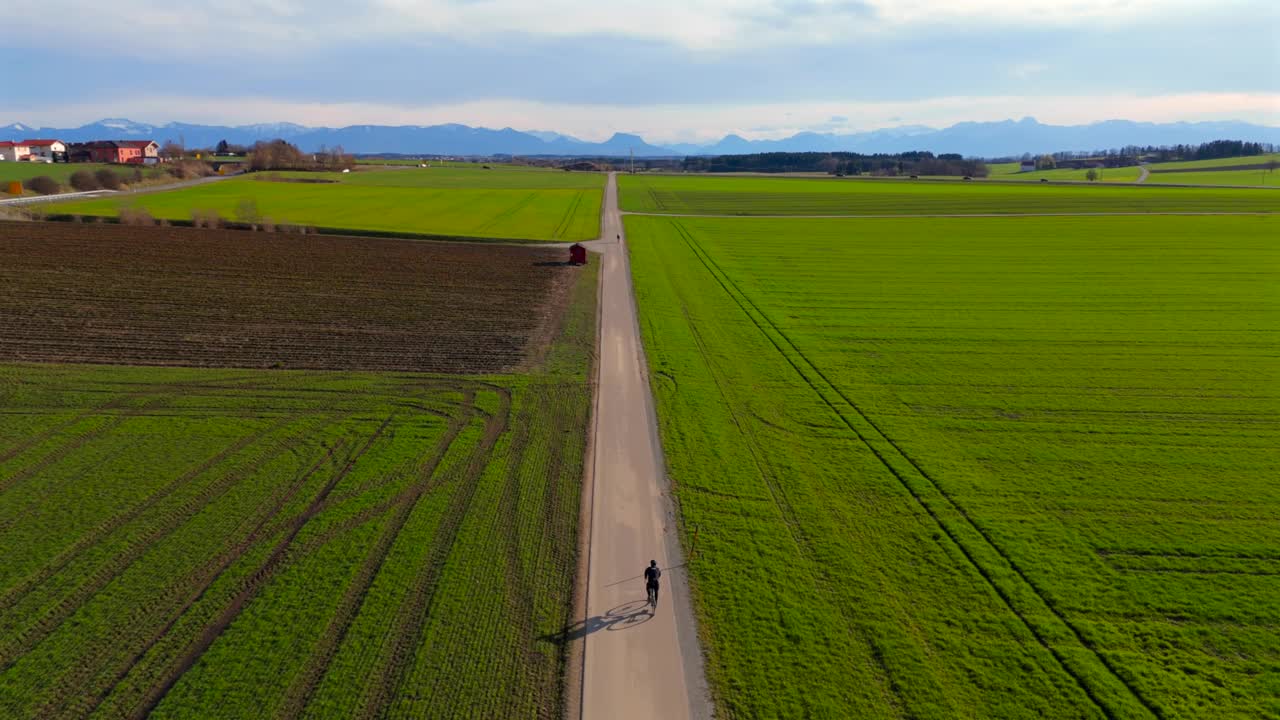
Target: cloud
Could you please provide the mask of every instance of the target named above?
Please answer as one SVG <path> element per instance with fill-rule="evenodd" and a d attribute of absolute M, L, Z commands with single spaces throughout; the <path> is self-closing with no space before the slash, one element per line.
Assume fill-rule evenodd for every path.
<path fill-rule="evenodd" d="M 1026 30 L 1013 35 L 983 28 L 922 29 L 902 38 L 875 38 L 829 45 L 801 43 L 712 52 L 686 49 L 654 40 L 600 36 L 568 39 L 510 32 L 497 43 L 463 37 L 366 37 L 354 32 L 343 40 L 315 48 L 283 43 L 272 58 L 241 56 L 234 50 L 147 52 L 140 56 L 119 56 L 120 47 L 136 52 L 133 42 L 95 51 L 65 38 L 48 47 L 0 47 L 0 67 L 29 67 L 24 91 L 6 96 L 5 110 L 61 102 L 66 95 L 66 78 L 75 78 L 75 96 L 81 100 L 106 102 L 138 92 L 139 83 L 177 95 L 194 86 L 210 97 L 260 96 L 301 103 L 438 104 L 497 99 L 566 104 L 737 104 L 834 100 L 862 102 L 918 100 L 946 96 L 1058 95 L 1124 93 L 1153 95 L 1195 92 L 1280 92 L 1280 58 L 1275 55 L 1271 28 L 1263 23 L 1238 26 L 1226 19 L 1206 20 L 1189 29 L 1154 26 L 1147 32 L 1112 34 L 1092 31 Z M 238 33 L 203 32 L 197 35 L 246 42 Z M 840 106 L 831 114 L 853 117 Z M 22 35 L 22 43 L 41 40 Z"/>
<path fill-rule="evenodd" d="M 142 51 L 160 48 L 175 52 L 235 49 L 252 54 L 279 54 L 374 38 L 392 41 L 409 37 L 428 43 L 448 38 L 496 44 L 513 34 L 565 39 L 601 36 L 642 39 L 700 51 L 721 51 L 791 44 L 831 44 L 886 35 L 904 37 L 920 27 L 962 29 L 1090 29 L 1093 33 L 1123 27 L 1137 28 L 1210 14 L 1276 19 L 1277 12 L 1258 0 L 1224 0 L 1210 8 L 1198 0 L 993 0 L 651 0 L 540 0 L 352 0 L 183 0 L 116 0 L 106 3 L 77 0 L 18 0 L 8 14 L 76 18 L 50 38 L 74 37 L 97 46 Z M 29 37 L 12 37 L 12 42 L 39 42 Z"/>
<path fill-rule="evenodd" d="M 1049 66 L 1043 63 L 1037 62 L 1023 62 L 1016 63 L 1008 68 L 1008 75 L 1019 80 L 1026 80 L 1047 70 Z"/>
<path fill-rule="evenodd" d="M 1248 102 L 1201 105 L 1195 98 L 1274 98 L 1280 91 L 1280 56 L 1275 51 L 1274 29 L 1280 22 L 1280 5 L 1271 0 L 1220 0 L 1211 5 L 1195 0 L 942 0 L 544 0 L 537 4 L 521 0 L 183 0 L 112 0 L 10 0 L 9 14 L 77 18 L 54 33 L 14 33 L 0 45 L 0 67 L 23 67 L 23 92 L 6 95 L 2 109 L 15 120 L 63 125 L 110 115 L 198 122 L 233 116 L 244 122 L 287 120 L 311 124 L 452 121 L 558 129 L 596 137 L 621 125 L 678 136 L 770 127 L 782 134 L 802 129 L 837 132 L 893 124 L 1035 116 L 1085 121 L 1154 112 L 1134 98 L 1176 98 L 1161 109 L 1163 119 L 1222 117 L 1238 109 L 1242 118 L 1267 121 L 1279 111 Z M 1089 106 L 1058 111 L 1060 98 L 1090 98 Z"/>

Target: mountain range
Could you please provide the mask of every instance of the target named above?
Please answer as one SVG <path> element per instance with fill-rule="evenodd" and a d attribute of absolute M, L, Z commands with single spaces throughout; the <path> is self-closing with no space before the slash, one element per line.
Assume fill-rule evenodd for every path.
<path fill-rule="evenodd" d="M 594 156 L 624 157 L 633 152 L 636 157 L 738 154 L 766 152 L 827 152 L 892 153 L 919 150 L 989 158 L 1062 151 L 1086 151 L 1135 145 L 1193 144 L 1224 139 L 1280 144 L 1280 128 L 1235 121 L 1155 123 L 1113 120 L 1084 125 L 1063 126 L 1040 123 L 1032 118 L 991 122 L 963 122 L 941 129 L 919 126 L 907 126 L 846 134 L 803 132 L 776 140 L 750 140 L 731 134 L 712 144 L 650 144 L 638 135 L 617 133 L 604 142 L 589 142 L 553 131 L 518 131 L 508 127 L 498 130 L 455 124 L 427 126 L 356 125 L 339 128 L 311 127 L 290 123 L 226 126 L 173 123 L 153 125 L 122 119 L 106 119 L 74 128 L 33 127 L 17 123 L 0 127 L 0 139 L 54 138 L 69 142 L 103 139 L 148 139 L 181 142 L 190 147 L 212 147 L 223 139 L 229 143 L 247 145 L 260 140 L 283 138 L 307 151 L 340 145 L 346 152 L 488 156 L 499 155 Z"/>

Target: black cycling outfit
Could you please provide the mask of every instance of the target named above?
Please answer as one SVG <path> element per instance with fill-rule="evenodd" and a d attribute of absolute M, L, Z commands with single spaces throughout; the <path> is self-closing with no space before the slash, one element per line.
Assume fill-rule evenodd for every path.
<path fill-rule="evenodd" d="M 644 576 L 646 583 L 646 587 L 650 604 L 656 606 L 659 590 L 659 579 L 661 575 L 661 570 L 653 565 L 644 570 Z"/>

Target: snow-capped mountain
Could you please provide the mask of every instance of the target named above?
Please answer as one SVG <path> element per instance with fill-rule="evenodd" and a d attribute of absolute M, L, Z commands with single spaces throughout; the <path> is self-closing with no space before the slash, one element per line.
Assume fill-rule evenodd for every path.
<path fill-rule="evenodd" d="M 715 143 L 655 145 L 634 134 L 618 133 L 602 143 L 587 142 L 553 131 L 521 132 L 508 127 L 498 130 L 455 124 L 416 126 L 357 125 L 340 128 L 315 128 L 287 122 L 228 126 L 170 123 L 154 125 L 118 118 L 109 118 L 76 128 L 34 128 L 17 122 L 0 128 L 0 139 L 18 140 L 33 137 L 50 137 L 69 142 L 116 138 L 182 142 L 191 147 L 212 147 L 222 140 L 244 146 L 260 140 L 283 138 L 307 150 L 341 145 L 347 152 L 468 155 L 528 155 L 645 157 L 735 154 L 766 152 L 829 152 L 892 153 L 920 150 L 977 157 L 995 157 L 1059 151 L 1087 151 L 1133 145 L 1192 144 L 1224 139 L 1280 144 L 1280 128 L 1231 121 L 1164 124 L 1114 120 L 1079 126 L 1044 125 L 1032 118 L 994 122 L 963 122 L 941 129 L 912 125 L 846 134 L 801 132 L 786 138 L 751 140 L 731 133 Z"/>

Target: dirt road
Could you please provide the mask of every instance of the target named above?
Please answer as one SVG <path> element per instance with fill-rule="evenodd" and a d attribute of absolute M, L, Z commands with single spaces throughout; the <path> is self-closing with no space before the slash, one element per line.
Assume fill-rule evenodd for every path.
<path fill-rule="evenodd" d="M 587 720 L 635 718 L 673 720 L 710 717 L 701 660 L 667 484 L 639 329 L 621 220 L 617 205 L 615 175 L 609 175 L 602 216 L 602 238 L 586 245 L 599 254 L 601 276 L 598 380 L 592 445 L 585 500 L 591 509 L 588 525 L 583 523 L 589 540 L 585 613 L 573 634 L 584 638 L 579 715 Z M 648 608 L 641 574 L 652 558 L 664 569 L 660 600 L 656 611 Z"/>

